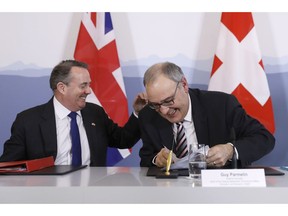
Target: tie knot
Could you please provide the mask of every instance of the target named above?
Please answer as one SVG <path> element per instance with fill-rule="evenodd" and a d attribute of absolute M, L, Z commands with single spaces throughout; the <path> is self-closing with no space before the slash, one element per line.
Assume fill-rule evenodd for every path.
<path fill-rule="evenodd" d="M 178 129 L 183 123 L 184 122 L 177 122 L 176 125 Z"/>
<path fill-rule="evenodd" d="M 77 113 L 76 112 L 72 112 L 69 114 L 67 115 L 72 119 L 76 119 Z"/>

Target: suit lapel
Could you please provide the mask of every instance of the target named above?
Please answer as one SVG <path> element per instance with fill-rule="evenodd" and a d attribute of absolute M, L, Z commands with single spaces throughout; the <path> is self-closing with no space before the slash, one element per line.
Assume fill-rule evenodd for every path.
<path fill-rule="evenodd" d="M 194 124 L 195 129 L 198 142 L 199 143 L 209 144 L 209 132 L 208 127 L 207 116 L 203 108 L 200 104 L 201 104 L 198 98 L 194 92 L 193 92 L 190 88 L 189 93 L 191 99 L 192 107 L 192 117 Z"/>
<path fill-rule="evenodd" d="M 89 112 L 88 114 L 85 108 L 81 110 L 81 112 L 83 119 L 83 123 L 86 131 L 88 142 L 91 150 L 92 145 L 90 144 L 98 142 L 97 141 L 96 138 L 97 137 L 95 133 L 96 130 L 94 129 L 99 125 L 96 125 L 96 122 L 90 121 L 94 118 L 89 117 Z"/>
<path fill-rule="evenodd" d="M 155 122 L 157 122 L 155 126 L 158 128 L 160 136 L 161 141 L 161 145 L 167 147 L 169 149 L 173 148 L 172 147 L 173 139 L 173 134 L 172 123 L 171 123 L 165 119 L 163 119 L 162 117 L 158 119 L 160 120 Z"/>
<path fill-rule="evenodd" d="M 91 114 L 87 108 L 88 104 L 86 104 L 86 107 L 80 111 L 83 119 L 83 122 L 85 129 L 88 141 L 90 152 L 90 163 L 91 165 L 102 164 L 106 157 L 106 150 L 107 146 L 103 143 L 103 145 L 95 145 L 100 142 L 101 144 L 102 140 L 98 135 L 98 131 L 101 131 L 101 127 L 100 129 L 98 129 L 99 125 L 94 121 L 96 120 Z"/>
<path fill-rule="evenodd" d="M 53 103 L 53 99 L 51 99 L 46 105 L 42 114 L 42 118 L 43 120 L 40 124 L 41 131 L 43 139 L 44 144 L 43 148 L 47 156 L 52 154 L 55 159 L 57 155 L 57 145 L 56 128 L 55 113 Z"/>

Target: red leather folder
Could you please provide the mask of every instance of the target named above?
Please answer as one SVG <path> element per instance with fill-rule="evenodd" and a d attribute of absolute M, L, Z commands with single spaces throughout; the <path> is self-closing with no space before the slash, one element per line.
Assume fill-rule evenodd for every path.
<path fill-rule="evenodd" d="M 53 156 L 49 156 L 51 157 L 39 158 L 41 159 L 25 160 L 21 161 L 5 162 L 1 162 L 0 165 L 0 173 L 17 173 L 21 172 L 22 173 L 26 173 L 42 169 L 48 167 L 54 166 L 54 161 Z"/>

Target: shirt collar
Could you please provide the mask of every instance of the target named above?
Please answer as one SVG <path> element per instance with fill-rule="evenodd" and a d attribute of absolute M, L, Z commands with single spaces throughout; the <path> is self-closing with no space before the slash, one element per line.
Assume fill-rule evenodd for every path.
<path fill-rule="evenodd" d="M 192 105 L 191 100 L 189 94 L 188 95 L 188 104 L 189 108 L 188 106 L 188 111 L 185 117 L 184 116 L 184 121 L 192 122 Z"/>
<path fill-rule="evenodd" d="M 64 106 L 57 100 L 55 96 L 54 95 L 53 101 L 55 113 L 61 120 L 65 118 L 71 111 Z M 79 111 L 77 111 L 77 114 L 81 116 L 81 112 Z"/>

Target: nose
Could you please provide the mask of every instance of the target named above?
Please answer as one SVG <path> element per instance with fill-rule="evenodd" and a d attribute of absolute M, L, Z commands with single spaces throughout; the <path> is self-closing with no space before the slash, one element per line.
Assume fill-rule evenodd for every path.
<path fill-rule="evenodd" d="M 91 94 L 91 88 L 89 87 L 87 89 L 86 87 L 85 93 L 88 94 L 86 95 Z"/>

